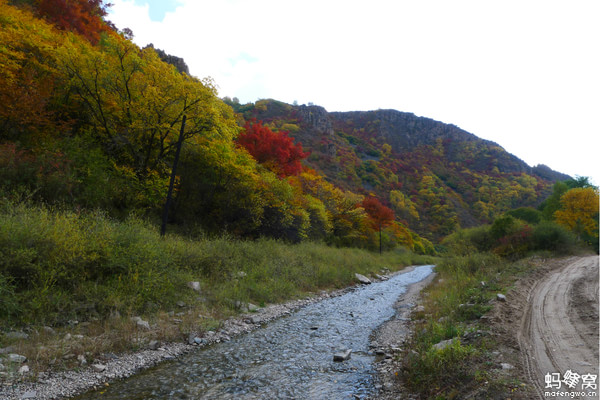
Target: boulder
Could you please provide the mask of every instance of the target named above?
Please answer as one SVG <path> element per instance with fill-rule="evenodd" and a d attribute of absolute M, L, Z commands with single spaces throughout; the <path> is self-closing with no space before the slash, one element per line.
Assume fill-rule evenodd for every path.
<path fill-rule="evenodd" d="M 510 370 L 514 369 L 514 366 L 508 363 L 502 363 L 500 364 L 502 369 L 505 370 Z"/>
<path fill-rule="evenodd" d="M 370 279 L 365 276 L 358 273 L 355 273 L 355 278 L 360 282 L 358 283 L 365 284 L 370 284 L 372 283 Z"/>
<path fill-rule="evenodd" d="M 187 342 L 189 345 L 193 345 L 195 342 L 195 335 L 192 333 L 191 332 L 188 336 Z"/>
<path fill-rule="evenodd" d="M 436 349 L 438 350 L 442 350 L 451 345 L 453 341 L 453 339 L 447 339 L 449 340 L 444 340 L 432 346 Z"/>
<path fill-rule="evenodd" d="M 138 316 L 135 316 L 130 319 L 134 322 L 135 322 L 137 327 L 140 328 L 148 330 L 152 329 L 151 328 L 148 322 L 143 320 L 142 318 Z"/>
<path fill-rule="evenodd" d="M 105 371 L 107 367 L 103 364 L 97 363 L 92 365 L 92 368 L 95 372 L 100 373 Z"/>
<path fill-rule="evenodd" d="M 56 333 L 54 329 L 48 326 L 45 326 L 42 328 L 45 333 L 49 335 L 55 335 Z"/>
<path fill-rule="evenodd" d="M 498 293 L 496 297 L 497 301 L 504 302 L 506 302 L 506 296 L 503 294 Z"/>
<path fill-rule="evenodd" d="M 334 354 L 333 359 L 333 361 L 340 362 L 346 361 L 347 360 L 351 358 L 352 349 L 348 349 L 347 350 L 343 350 Z"/>
<path fill-rule="evenodd" d="M 234 304 L 235 308 L 239 309 L 242 312 L 254 312 L 259 310 L 259 307 L 251 303 L 246 303 L 239 301 L 235 301 Z"/>
<path fill-rule="evenodd" d="M 200 292 L 201 290 L 200 286 L 200 282 L 196 281 L 191 281 L 187 283 L 187 286 L 191 289 L 197 292 Z"/>
<path fill-rule="evenodd" d="M 26 333 L 18 331 L 10 331 L 12 332 L 7 332 L 5 335 L 6 338 L 11 339 L 28 339 L 29 337 L 30 336 Z"/>
<path fill-rule="evenodd" d="M 8 354 L 16 351 L 16 347 L 14 346 L 6 346 L 8 347 L 0 348 L 0 354 Z"/>
<path fill-rule="evenodd" d="M 160 346 L 160 342 L 157 340 L 153 340 L 149 342 L 149 349 L 154 350 L 158 350 L 158 349 Z"/>
<path fill-rule="evenodd" d="M 14 363 L 22 363 L 26 361 L 27 359 L 25 356 L 17 354 L 12 353 L 8 355 L 8 361 Z"/>

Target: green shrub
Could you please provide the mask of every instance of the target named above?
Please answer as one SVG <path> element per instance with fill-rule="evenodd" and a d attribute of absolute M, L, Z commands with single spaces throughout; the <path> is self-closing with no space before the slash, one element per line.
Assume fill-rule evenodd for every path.
<path fill-rule="evenodd" d="M 560 254 L 565 254 L 571 252 L 576 243 L 576 239 L 573 233 L 572 233 L 562 226 L 550 221 L 544 221 L 533 229 L 532 238 L 534 250 L 545 250 L 554 251 Z"/>
<path fill-rule="evenodd" d="M 535 224 L 539 223 L 542 219 L 542 213 L 539 211 L 531 207 L 520 207 L 522 208 L 515 209 L 507 212 L 506 215 L 522 220 L 531 224 Z"/>
<path fill-rule="evenodd" d="M 15 288 L 10 279 L 0 273 L 0 318 L 5 319 L 10 319 L 17 314 L 21 310 L 15 296 Z"/>
<path fill-rule="evenodd" d="M 495 242 L 491 235 L 489 226 L 481 226 L 473 228 L 460 229 L 445 238 L 442 243 L 445 248 L 449 250 L 451 254 L 458 255 L 468 255 L 479 252 L 485 252 L 490 250 L 493 246 Z"/>
<path fill-rule="evenodd" d="M 490 234 L 492 239 L 496 241 L 503 237 L 507 236 L 514 233 L 518 230 L 520 225 L 516 219 L 510 216 L 501 216 L 503 217 L 496 218 L 490 228 Z"/>

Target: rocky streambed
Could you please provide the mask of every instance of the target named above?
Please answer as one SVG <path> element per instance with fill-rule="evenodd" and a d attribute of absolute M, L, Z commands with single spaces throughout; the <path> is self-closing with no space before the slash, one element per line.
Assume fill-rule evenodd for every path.
<path fill-rule="evenodd" d="M 38 382 L 0 389 L 0 398 L 13 399 L 31 398 L 48 399 L 72 396 L 87 389 L 91 390 L 76 399 L 81 400 L 104 399 L 178 399 L 329 398 L 367 398 L 376 394 L 381 385 L 376 382 L 376 357 L 382 350 L 372 346 L 373 332 L 396 314 L 394 306 L 399 296 L 406 292 L 408 286 L 424 279 L 431 274 L 433 266 L 421 266 L 408 269 L 385 280 L 344 290 L 337 293 L 265 308 L 245 317 L 227 321 L 219 332 L 206 333 L 203 337 L 191 337 L 188 344 L 156 345 L 155 349 L 118 357 L 82 371 L 42 376 Z M 106 381 L 129 377 L 107 385 Z"/>

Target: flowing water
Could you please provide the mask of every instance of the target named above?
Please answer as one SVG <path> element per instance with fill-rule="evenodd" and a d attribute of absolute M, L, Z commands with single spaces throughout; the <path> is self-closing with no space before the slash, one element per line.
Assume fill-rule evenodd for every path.
<path fill-rule="evenodd" d="M 226 342 L 212 345 L 186 355 L 175 361 L 165 363 L 120 382 L 115 383 L 105 390 L 89 393 L 77 399 L 82 400 L 101 399 L 106 400 L 127 399 L 131 400 L 164 399 L 342 399 L 365 398 L 374 393 L 374 355 L 369 354 L 369 337 L 376 328 L 394 315 L 393 305 L 399 296 L 406 291 L 406 287 L 427 277 L 432 271 L 433 266 L 419 266 L 409 272 L 396 275 L 388 280 L 361 287 L 348 293 L 309 305 L 288 316 L 270 323 L 264 327 Z M 343 349 L 352 349 L 351 359 L 343 362 L 333 362 L 333 354 Z"/>

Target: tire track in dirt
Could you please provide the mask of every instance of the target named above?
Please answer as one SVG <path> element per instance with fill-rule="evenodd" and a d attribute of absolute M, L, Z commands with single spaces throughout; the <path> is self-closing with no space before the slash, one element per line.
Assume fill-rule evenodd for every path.
<path fill-rule="evenodd" d="M 598 255 L 571 259 L 560 268 L 549 271 L 530 288 L 517 335 L 525 370 L 529 378 L 536 388 L 540 398 L 544 398 L 546 374 L 559 372 L 561 376 L 568 370 L 581 373 L 598 374 L 599 353 L 598 312 L 598 295 L 599 291 L 598 276 Z"/>

